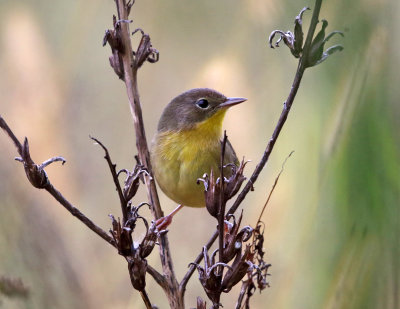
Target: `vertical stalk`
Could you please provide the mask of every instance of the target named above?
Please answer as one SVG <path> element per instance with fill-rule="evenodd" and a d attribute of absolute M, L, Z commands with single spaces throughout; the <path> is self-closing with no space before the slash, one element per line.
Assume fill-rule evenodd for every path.
<path fill-rule="evenodd" d="M 151 175 L 153 176 L 148 146 L 145 133 L 137 81 L 137 72 L 138 68 L 134 66 L 133 53 L 130 36 L 129 25 L 125 22 L 120 22 L 121 32 L 121 36 L 123 49 L 122 54 L 122 59 L 124 71 L 124 79 L 125 83 L 136 135 L 136 144 L 140 161 Z M 169 302 L 171 308 L 184 309 L 183 294 L 179 293 L 178 284 L 175 275 L 167 236 L 164 233 L 160 238 L 160 255 L 163 272 L 166 284 L 164 291 L 167 295 Z M 147 188 L 147 193 L 149 201 L 151 205 L 153 216 L 157 219 L 163 216 L 155 184 L 153 177 L 144 177 Z M 119 20 L 128 20 L 128 9 L 126 0 L 117 0 L 116 4 L 118 12 Z"/>
<path fill-rule="evenodd" d="M 223 263 L 224 236 L 224 226 L 225 212 L 226 204 L 224 196 L 224 162 L 225 150 L 227 138 L 226 131 L 224 131 L 224 136 L 221 145 L 220 169 L 220 192 L 219 201 L 220 207 L 218 217 L 219 244 L 219 261 Z M 220 269 L 221 275 L 221 277 L 223 272 L 223 268 L 221 265 Z"/>

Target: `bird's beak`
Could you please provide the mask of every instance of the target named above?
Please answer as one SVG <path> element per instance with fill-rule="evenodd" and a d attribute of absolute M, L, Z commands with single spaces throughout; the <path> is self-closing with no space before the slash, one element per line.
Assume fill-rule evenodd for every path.
<path fill-rule="evenodd" d="M 219 105 L 219 108 L 230 107 L 238 104 L 243 102 L 247 100 L 246 98 L 227 98 L 227 100 Z"/>

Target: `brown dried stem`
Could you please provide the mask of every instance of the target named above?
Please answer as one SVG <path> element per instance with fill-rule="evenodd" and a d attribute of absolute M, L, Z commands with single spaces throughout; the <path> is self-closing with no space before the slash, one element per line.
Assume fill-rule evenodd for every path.
<path fill-rule="evenodd" d="M 43 164 L 39 165 L 35 164 L 31 158 L 29 153 L 29 149 L 28 144 L 26 138 L 24 145 L 19 142 L 15 135 L 9 127 L 3 118 L 0 115 L 0 126 L 8 135 L 13 141 L 21 157 L 21 161 L 24 163 L 25 170 L 27 174 L 28 178 L 35 187 L 42 188 L 49 192 L 56 200 L 74 216 L 76 217 L 90 229 L 110 244 L 115 247 L 115 243 L 112 237 L 106 232 L 98 226 L 81 212 L 66 199 L 63 196 L 51 183 L 48 178 L 44 171 L 43 167 L 49 164 L 50 160 L 45 161 Z M 32 174 L 37 174 L 45 177 L 42 187 L 35 186 L 32 182 L 28 174 L 28 173 L 32 172 Z M 57 159 L 52 161 L 58 161 Z"/>
<path fill-rule="evenodd" d="M 123 217 L 123 224 L 124 226 L 126 222 L 128 217 L 127 208 L 127 202 L 123 194 L 123 192 L 119 181 L 117 172 L 116 171 L 116 165 L 112 163 L 108 150 L 99 140 L 91 136 L 90 137 L 91 139 L 101 146 L 105 153 L 104 159 L 105 158 L 109 166 L 117 192 L 120 200 L 121 210 Z"/>
<path fill-rule="evenodd" d="M 247 292 L 249 284 L 250 284 L 251 280 L 246 280 L 242 282 L 242 284 L 238 299 L 236 304 L 235 309 L 241 309 L 242 307 L 242 303 L 244 299 L 245 293 Z"/>
<path fill-rule="evenodd" d="M 140 294 L 145 305 L 147 309 L 151 309 L 153 308 L 148 296 L 148 295 L 144 288 L 141 292 L 140 290 Z"/>
<path fill-rule="evenodd" d="M 92 221 L 87 217 L 78 209 L 72 205 L 69 201 L 65 199 L 61 193 L 50 183 L 44 188 L 55 198 L 55 199 L 69 211 L 72 215 L 76 217 L 90 229 L 97 234 L 102 238 L 113 246 L 115 246 L 115 242 L 109 234 L 99 227 Z"/>
<path fill-rule="evenodd" d="M 221 147 L 220 170 L 220 194 L 219 199 L 220 197 L 219 205 L 220 203 L 220 208 L 218 216 L 218 222 L 219 242 L 219 260 L 223 262 L 224 242 L 224 222 L 225 216 L 226 200 L 224 197 L 224 161 L 225 151 L 227 139 L 226 131 L 224 131 L 224 135 L 223 139 L 221 143 Z M 220 267 L 221 275 L 224 267 Z"/>
<path fill-rule="evenodd" d="M 266 164 L 282 129 L 286 121 L 300 85 L 303 75 L 307 66 L 306 60 L 307 61 L 311 45 L 318 19 L 322 0 L 316 0 L 313 14 L 307 36 L 302 55 L 299 60 L 297 69 L 291 89 L 287 98 L 283 105 L 283 109 L 273 133 L 267 145 L 262 157 L 245 186 L 238 196 L 231 208 L 228 210 L 227 214 L 232 214 L 237 210 L 241 203 L 252 188 L 262 170 Z M 183 294 L 184 292 L 188 281 L 194 272 L 195 268 L 192 264 L 180 284 L 180 288 Z M 218 230 L 211 237 L 206 246 L 208 250 L 212 245 L 218 236 Z M 200 253 L 195 260 L 194 264 L 200 263 L 203 257 L 202 253 Z"/>
<path fill-rule="evenodd" d="M 150 265 L 148 263 L 147 268 L 147 273 L 150 274 L 160 287 L 164 289 L 165 291 L 167 288 L 167 282 L 164 276 L 162 275 L 155 269 Z"/>
<path fill-rule="evenodd" d="M 118 26 L 120 28 L 121 50 L 120 54 L 123 66 L 123 79 L 125 83 L 136 135 L 136 144 L 139 156 L 140 162 L 151 176 L 153 174 L 151 165 L 149 151 L 144 128 L 139 94 L 138 90 L 137 73 L 139 68 L 143 62 L 143 54 L 147 53 L 147 48 L 150 48 L 150 38 L 146 35 L 142 34 L 142 39 L 136 52 L 134 58 L 130 35 L 129 26 L 127 22 L 120 22 Z M 183 298 L 183 294 L 179 293 L 178 284 L 174 271 L 167 237 L 164 233 L 160 238 L 160 254 L 163 271 L 167 284 L 168 288 L 164 289 L 168 297 L 171 308 L 184 308 Z M 152 176 L 144 177 L 147 188 L 148 197 L 154 218 L 157 219 L 163 216 L 154 180 Z M 128 20 L 131 8 L 131 4 L 128 5 L 125 0 L 116 0 L 116 4 L 118 12 L 118 19 L 124 21 Z"/>
<path fill-rule="evenodd" d="M 7 134 L 12 140 L 17 149 L 18 152 L 21 157 L 22 155 L 23 147 L 15 135 L 4 120 L 0 114 L 0 126 Z"/>

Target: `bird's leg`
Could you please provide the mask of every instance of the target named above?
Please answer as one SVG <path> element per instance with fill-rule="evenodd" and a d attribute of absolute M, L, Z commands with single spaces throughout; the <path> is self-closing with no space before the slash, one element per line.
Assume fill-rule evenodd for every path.
<path fill-rule="evenodd" d="M 164 230 L 171 224 L 173 216 L 184 206 L 182 205 L 178 205 L 169 215 L 159 218 L 156 222 L 156 226 L 159 231 Z"/>

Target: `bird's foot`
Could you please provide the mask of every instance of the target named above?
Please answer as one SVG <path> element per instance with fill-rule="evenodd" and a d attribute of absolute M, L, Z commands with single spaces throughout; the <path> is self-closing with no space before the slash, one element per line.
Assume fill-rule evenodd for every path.
<path fill-rule="evenodd" d="M 168 226 L 172 223 L 172 219 L 173 217 L 169 215 L 167 215 L 167 216 L 159 218 L 160 219 L 156 220 L 156 227 L 158 231 L 166 230 Z"/>
<path fill-rule="evenodd" d="M 165 230 L 172 222 L 173 216 L 183 207 L 182 205 L 178 205 L 178 207 L 173 210 L 169 215 L 162 217 L 156 220 L 156 226 L 158 230 L 158 231 Z"/>

